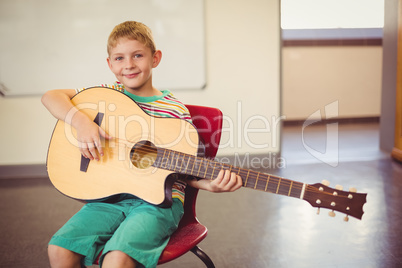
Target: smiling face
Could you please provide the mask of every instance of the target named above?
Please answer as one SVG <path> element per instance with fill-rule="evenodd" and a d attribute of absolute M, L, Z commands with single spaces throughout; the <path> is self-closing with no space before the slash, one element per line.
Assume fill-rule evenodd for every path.
<path fill-rule="evenodd" d="M 110 49 L 109 56 L 107 60 L 109 67 L 119 81 L 124 85 L 126 90 L 138 96 L 153 96 L 158 92 L 152 85 L 152 69 L 158 66 L 161 59 L 161 52 L 157 50 L 153 55 L 151 49 L 139 41 L 126 38 L 120 38 L 116 45 Z"/>

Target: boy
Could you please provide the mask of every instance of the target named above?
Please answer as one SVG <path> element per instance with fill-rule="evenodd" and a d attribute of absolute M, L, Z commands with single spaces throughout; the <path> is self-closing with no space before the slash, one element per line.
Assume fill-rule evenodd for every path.
<path fill-rule="evenodd" d="M 99 261 L 102 267 L 156 267 L 160 255 L 167 243 L 170 236 L 176 229 L 183 213 L 183 206 L 184 190 L 186 185 L 214 192 L 222 192 L 235 191 L 243 185 L 240 176 L 222 169 L 215 180 L 178 180 L 173 187 L 173 205 L 169 208 L 162 208 L 147 203 L 131 195 L 120 195 L 112 201 L 88 203 L 76 214 L 54 235 L 49 243 L 48 251 L 51 267 L 81 267 L 85 265 L 91 265 L 102 250 L 102 255 Z M 172 116 L 190 120 L 189 111 L 168 91 L 160 91 L 152 86 L 152 69 L 158 66 L 162 56 L 161 51 L 156 50 L 150 29 L 142 23 L 129 21 L 117 25 L 113 30 L 108 39 L 108 55 L 107 62 L 111 71 L 115 74 L 118 82 L 108 86 L 122 91 L 137 102 L 145 110 L 152 110 L 153 106 L 158 105 L 159 116 Z M 77 92 L 72 89 L 66 90 L 52 90 L 45 93 L 42 98 L 42 102 L 46 107 L 57 119 L 62 120 L 71 125 L 77 130 L 77 139 L 79 143 L 79 150 L 83 156 L 92 160 L 99 160 L 103 155 L 103 151 L 100 138 L 109 139 L 113 138 L 84 114 L 78 111 L 72 104 L 70 100 Z"/>

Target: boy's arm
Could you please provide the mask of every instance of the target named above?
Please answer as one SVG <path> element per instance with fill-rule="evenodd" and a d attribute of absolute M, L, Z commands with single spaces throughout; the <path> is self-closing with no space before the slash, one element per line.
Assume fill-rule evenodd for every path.
<path fill-rule="evenodd" d="M 195 188 L 200 189 L 206 190 L 212 192 L 232 192 L 242 187 L 242 180 L 240 176 L 235 173 L 228 170 L 221 170 L 215 180 L 204 179 L 198 180 L 192 179 L 194 180 L 187 180 L 188 185 Z"/>
<path fill-rule="evenodd" d="M 94 159 L 99 160 L 97 150 L 102 157 L 103 153 L 101 145 L 100 136 L 110 139 L 110 136 L 105 133 L 105 131 L 88 118 L 85 114 L 82 113 L 72 104 L 71 99 L 77 92 L 73 89 L 65 89 L 63 90 L 50 90 L 43 95 L 41 100 L 44 105 L 54 117 L 74 127 L 77 131 L 77 139 L 79 143 L 79 149 L 83 156 L 92 160 Z"/>

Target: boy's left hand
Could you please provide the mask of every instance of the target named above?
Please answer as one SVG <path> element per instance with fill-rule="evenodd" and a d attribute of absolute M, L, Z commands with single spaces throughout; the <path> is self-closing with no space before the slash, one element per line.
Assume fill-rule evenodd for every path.
<path fill-rule="evenodd" d="M 232 192 L 242 187 L 243 182 L 241 177 L 235 173 L 228 170 L 224 170 L 222 169 L 219 173 L 215 180 L 213 180 L 209 181 L 209 188 L 208 190 L 212 192 Z"/>
<path fill-rule="evenodd" d="M 237 190 L 242 187 L 243 182 L 241 177 L 235 173 L 228 170 L 221 169 L 216 178 L 212 180 L 208 179 L 199 179 L 201 180 L 191 179 L 187 180 L 187 184 L 192 187 L 205 190 L 212 192 L 218 193 L 223 192 L 232 192 Z"/>

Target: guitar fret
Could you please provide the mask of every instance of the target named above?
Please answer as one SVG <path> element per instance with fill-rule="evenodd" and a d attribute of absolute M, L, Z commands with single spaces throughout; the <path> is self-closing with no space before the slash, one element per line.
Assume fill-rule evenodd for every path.
<path fill-rule="evenodd" d="M 168 157 L 169 153 L 168 150 L 164 149 L 163 159 L 161 161 L 161 167 L 165 169 L 167 169 L 167 160 L 169 159 Z"/>
<path fill-rule="evenodd" d="M 249 171 L 248 171 L 244 185 L 245 186 L 247 186 L 248 178 Z"/>
<path fill-rule="evenodd" d="M 178 167 L 178 162 L 180 155 L 180 152 L 178 152 L 179 157 L 178 155 L 178 158 L 177 156 L 175 160 L 176 160 L 175 168 L 177 169 Z M 179 172 L 181 171 L 179 170 L 178 170 Z"/>
<path fill-rule="evenodd" d="M 195 158 L 193 164 L 192 165 L 191 174 L 194 175 L 194 169 L 197 158 Z"/>
<path fill-rule="evenodd" d="M 281 182 L 281 178 L 279 178 L 278 185 L 276 190 L 276 194 L 278 194 L 279 188 Z"/>
<path fill-rule="evenodd" d="M 210 180 L 211 178 L 211 180 L 214 179 L 214 174 L 216 166 L 216 163 L 218 162 L 214 162 L 214 167 L 213 165 L 212 172 Z"/>
<path fill-rule="evenodd" d="M 176 168 L 181 174 L 183 171 L 182 156 L 182 154 L 180 151 L 176 160 Z"/>
<path fill-rule="evenodd" d="M 237 175 L 241 174 L 240 173 L 240 168 L 236 167 L 233 167 L 232 172 L 233 172 Z"/>
<path fill-rule="evenodd" d="M 172 151 L 172 154 L 170 164 L 170 168 L 172 171 L 175 170 L 175 166 L 174 162 L 176 158 L 176 152 L 174 151 Z"/>
<path fill-rule="evenodd" d="M 180 167 L 181 173 L 185 173 L 185 167 L 184 165 L 185 155 L 184 153 L 180 153 L 180 162 L 179 160 L 180 164 Z"/>
<path fill-rule="evenodd" d="M 199 174 L 201 169 L 203 158 L 199 158 L 200 160 L 199 168 L 197 173 L 197 177 L 199 177 Z"/>
<path fill-rule="evenodd" d="M 257 177 L 255 181 L 254 189 L 258 188 L 257 187 L 258 179 L 258 174 Z"/>
<path fill-rule="evenodd" d="M 168 169 L 168 163 L 170 162 L 168 162 L 170 158 L 169 159 L 170 151 L 168 150 L 165 150 L 165 153 L 167 151 L 167 156 L 165 158 L 165 162 L 164 160 L 165 164 L 165 169 Z"/>
<path fill-rule="evenodd" d="M 268 175 L 267 182 L 266 183 L 265 192 L 267 192 L 269 182 L 270 178 L 270 175 Z"/>
<path fill-rule="evenodd" d="M 206 160 L 207 164 L 206 169 L 205 167 L 205 172 L 203 176 L 203 178 L 206 178 L 206 176 L 208 169 L 209 163 L 208 165 L 208 160 Z"/>
<path fill-rule="evenodd" d="M 165 154 L 166 150 L 164 149 L 160 151 L 163 151 L 163 154 L 161 158 L 158 159 L 160 160 L 156 163 L 158 163 L 157 167 L 159 167 L 163 168 L 163 159 L 165 159 Z M 158 149 L 158 153 L 159 155 L 159 151 Z"/>
<path fill-rule="evenodd" d="M 187 168 L 185 164 L 186 159 L 186 155 L 185 153 L 181 153 L 182 157 L 181 155 L 181 159 L 180 164 L 182 168 L 182 173 L 185 173 L 186 172 L 186 168 Z"/>
<path fill-rule="evenodd" d="M 303 183 L 302 190 L 300 195 L 300 199 L 304 199 L 304 196 L 306 187 L 306 183 Z"/>
<path fill-rule="evenodd" d="M 185 168 L 186 172 L 184 173 L 187 173 L 188 168 L 190 161 L 191 157 L 189 155 L 188 157 L 188 162 L 187 160 L 186 170 Z"/>
<path fill-rule="evenodd" d="M 169 150 L 169 154 L 168 158 L 170 163 L 169 162 L 169 167 L 167 168 L 171 170 L 172 168 L 174 156 L 174 152 Z"/>
<path fill-rule="evenodd" d="M 288 196 L 290 196 L 291 191 L 293 183 L 293 181 L 291 181 L 289 189 Z"/>
<path fill-rule="evenodd" d="M 181 156 L 181 152 L 177 152 L 175 156 L 175 165 L 174 169 L 180 172 L 181 172 L 180 170 L 180 166 L 179 161 Z"/>

